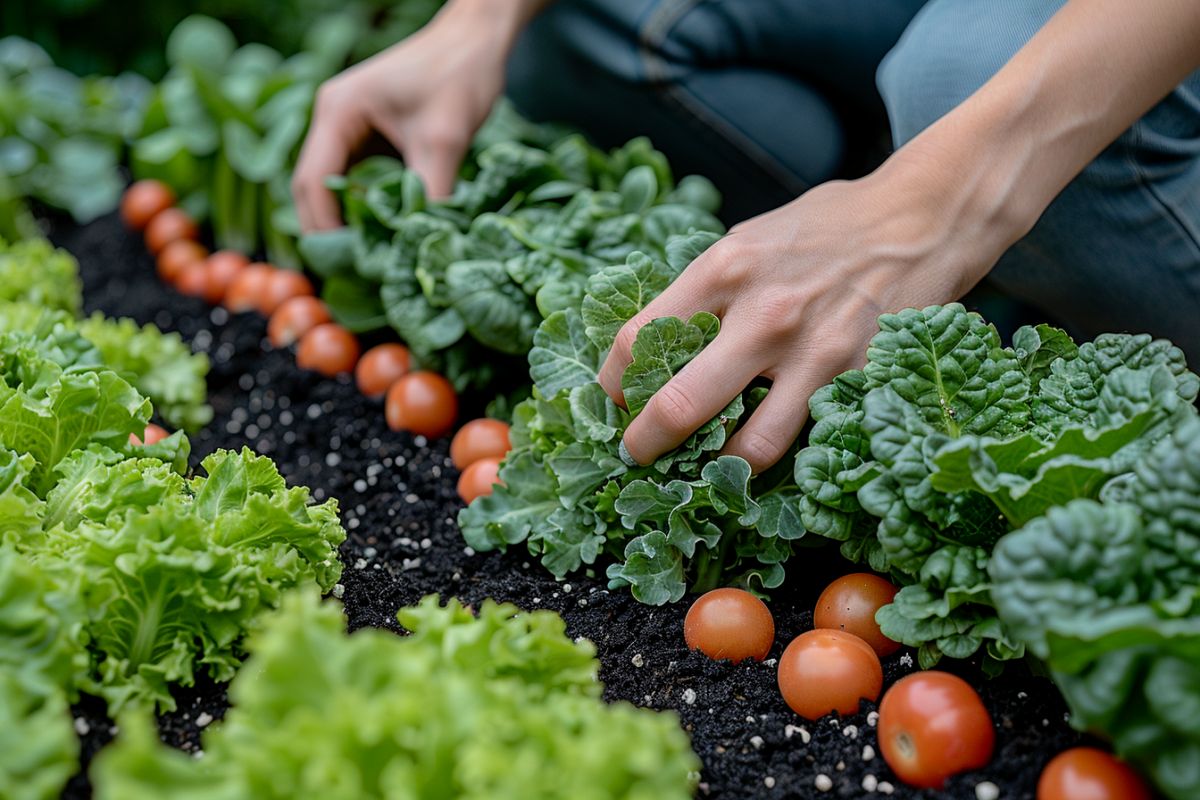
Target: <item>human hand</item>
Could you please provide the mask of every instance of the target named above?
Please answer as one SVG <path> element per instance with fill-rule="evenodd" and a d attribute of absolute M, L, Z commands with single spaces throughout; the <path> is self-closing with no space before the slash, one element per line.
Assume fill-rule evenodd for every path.
<path fill-rule="evenodd" d="M 341 174 L 373 133 L 379 133 L 400 152 L 407 165 L 422 178 L 431 197 L 446 197 L 452 192 L 459 166 L 471 139 L 503 89 L 504 64 L 518 27 L 496 16 L 488 17 L 453 2 L 425 28 L 394 46 L 323 83 L 317 92 L 312 121 L 292 177 L 292 191 L 301 225 L 306 232 L 340 226 L 338 203 L 323 182 L 328 175 Z"/>
<path fill-rule="evenodd" d="M 622 403 L 621 376 L 631 360 L 630 349 L 639 327 L 656 318 L 709 311 L 723 320 L 719 336 L 651 399 L 627 429 L 624 442 L 630 456 L 642 465 L 677 446 L 760 375 L 772 381 L 766 398 L 728 443 L 723 453 L 745 457 L 756 473 L 769 467 L 785 453 L 805 423 L 810 395 L 842 371 L 859 366 L 880 313 L 950 301 L 961 296 L 986 273 L 1017 232 L 1010 226 L 998 224 L 993 207 L 976 201 L 970 181 L 944 182 L 932 161 L 915 152 L 859 181 L 825 183 L 785 206 L 738 225 L 687 268 L 673 284 L 620 330 L 598 378 L 612 399 Z M 951 169 L 944 180 L 957 178 Z"/>

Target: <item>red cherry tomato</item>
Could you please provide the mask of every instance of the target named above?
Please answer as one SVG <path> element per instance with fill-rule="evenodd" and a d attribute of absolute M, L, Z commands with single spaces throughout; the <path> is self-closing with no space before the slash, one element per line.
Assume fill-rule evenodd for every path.
<path fill-rule="evenodd" d="M 223 305 L 232 312 L 239 313 L 257 309 L 275 270 L 269 265 L 261 263 L 253 263 L 240 270 L 231 282 L 223 299 Z"/>
<path fill-rule="evenodd" d="M 461 471 L 479 459 L 487 457 L 503 457 L 511 448 L 509 435 L 510 427 L 506 422 L 492 419 L 482 418 L 470 421 L 461 427 L 452 440 L 450 447 L 450 455 L 455 467 Z"/>
<path fill-rule="evenodd" d="M 145 429 L 143 436 L 140 438 L 135 434 L 131 433 L 129 436 L 130 443 L 135 446 L 152 445 L 168 437 L 169 433 L 159 425 L 151 423 Z"/>
<path fill-rule="evenodd" d="M 121 218 L 126 226 L 136 231 L 143 231 L 152 218 L 162 211 L 174 205 L 176 199 L 174 193 L 168 185 L 156 180 L 148 179 L 135 182 L 127 188 L 121 200 L 120 209 Z"/>
<path fill-rule="evenodd" d="M 778 664 L 778 681 L 780 690 L 789 707 L 802 717 L 813 720 L 835 711 L 844 716 L 858 713 L 860 699 L 873 701 L 878 697 L 882 684 L 882 667 L 873 649 L 856 636 L 838 630 L 816 629 L 802 634 L 794 639 L 785 650 Z"/>
<path fill-rule="evenodd" d="M 370 349 L 363 356 L 356 369 L 356 380 L 359 390 L 366 396 L 375 398 L 383 396 L 393 383 L 409 371 L 411 361 L 409 350 L 399 343 L 385 343 Z"/>
<path fill-rule="evenodd" d="M 314 287 L 307 277 L 302 273 L 295 270 L 285 269 L 275 269 L 272 273 L 258 302 L 258 309 L 265 316 L 270 316 L 283 302 L 294 297 L 314 294 Z"/>
<path fill-rule="evenodd" d="M 304 369 L 314 370 L 328 377 L 333 377 L 339 374 L 352 371 L 358 360 L 360 349 L 355 336 L 343 327 L 334 323 L 323 323 L 313 328 L 303 335 L 298 346 L 296 359 L 297 365 Z"/>
<path fill-rule="evenodd" d="M 698 650 L 714 660 L 727 659 L 736 664 L 748 658 L 759 661 L 766 658 L 774 641 L 775 628 L 772 614 L 761 600 L 745 590 L 733 588 L 720 588 L 706 593 L 697 599 L 689 609 L 684 622 L 684 638 L 690 650 Z"/>
<path fill-rule="evenodd" d="M 900 644 L 884 636 L 875 620 L 875 614 L 881 607 L 890 603 L 899 589 L 880 576 L 868 573 L 854 573 L 835 579 L 820 595 L 814 611 L 814 628 L 842 630 L 859 637 L 869 644 L 881 658 L 891 654 L 900 648 Z"/>
<path fill-rule="evenodd" d="M 213 253 L 207 259 L 209 274 L 209 291 L 204 298 L 214 305 L 220 302 L 235 278 L 249 263 L 248 258 L 242 254 L 231 250 L 221 250 Z"/>
<path fill-rule="evenodd" d="M 490 457 L 481 459 L 473 463 L 462 472 L 457 484 L 457 491 L 460 497 L 468 505 L 478 497 L 488 495 L 493 492 L 495 484 L 501 483 L 498 475 L 501 458 Z"/>
<path fill-rule="evenodd" d="M 393 431 L 406 431 L 432 439 L 446 435 L 453 427 L 457 413 L 457 396 L 452 385 L 442 376 L 426 371 L 415 371 L 407 374 L 395 382 L 387 392 L 385 410 L 387 424 Z"/>
<path fill-rule="evenodd" d="M 319 325 L 331 322 L 332 318 L 325 304 L 320 300 L 311 296 L 297 296 L 286 301 L 271 315 L 268 325 L 268 337 L 272 345 L 277 348 L 287 347 Z"/>
<path fill-rule="evenodd" d="M 160 212 L 151 219 L 145 228 L 144 235 L 145 244 L 152 254 L 157 255 L 170 243 L 182 239 L 188 239 L 195 240 L 198 235 L 198 228 L 196 223 L 187 213 L 180 209 L 172 207 Z"/>
<path fill-rule="evenodd" d="M 1151 793 L 1146 784 L 1132 768 L 1112 755 L 1096 748 L 1086 747 L 1076 747 L 1060 753 L 1051 760 L 1042 772 L 1037 789 L 1037 800 L 1151 800 Z"/>
<path fill-rule="evenodd" d="M 886 762 L 901 781 L 918 788 L 941 788 L 947 776 L 984 767 L 992 757 L 995 736 L 992 720 L 979 696 L 972 687 L 959 677 L 941 671 L 926 671 L 909 675 L 896 682 L 884 696 L 879 708 L 878 735 L 880 750 Z"/>
<path fill-rule="evenodd" d="M 185 267 L 193 263 L 203 262 L 208 257 L 208 249 L 193 240 L 181 239 L 167 245 L 157 257 L 157 273 L 162 280 L 170 284 L 176 283 Z"/>
<path fill-rule="evenodd" d="M 185 295 L 198 298 L 205 298 L 210 292 L 209 270 L 206 261 L 198 261 L 187 264 L 179 274 L 175 284 L 178 291 Z"/>

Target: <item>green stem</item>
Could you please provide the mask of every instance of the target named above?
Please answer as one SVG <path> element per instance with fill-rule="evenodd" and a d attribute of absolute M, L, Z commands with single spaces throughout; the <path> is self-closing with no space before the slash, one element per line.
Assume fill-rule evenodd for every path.
<path fill-rule="evenodd" d="M 711 550 L 705 546 L 702 553 L 698 553 L 696 559 L 696 576 L 692 589 L 696 592 L 703 593 L 719 587 L 723 575 L 726 557 L 733 537 L 723 534 L 716 550 Z"/>

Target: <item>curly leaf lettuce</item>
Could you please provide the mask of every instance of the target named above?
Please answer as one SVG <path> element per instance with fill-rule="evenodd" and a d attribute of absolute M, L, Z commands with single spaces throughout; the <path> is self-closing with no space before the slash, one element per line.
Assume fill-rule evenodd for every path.
<path fill-rule="evenodd" d="M 649 398 L 717 336 L 718 321 L 710 314 L 698 314 L 689 320 L 667 318 L 651 321 L 640 330 L 622 383 L 629 410 L 617 406 L 596 381 L 599 367 L 620 326 L 667 286 L 688 262 L 716 240 L 715 234 L 698 234 L 667 241 L 662 259 L 639 253 L 590 277 L 580 308 L 554 312 L 539 326 L 529 358 L 535 393 L 513 411 L 512 450 L 502 465 L 500 477 L 506 484 L 462 511 L 459 519 L 466 541 L 480 551 L 523 543 L 558 577 L 605 561 L 611 588 L 628 586 L 637 600 L 656 605 L 678 600 L 686 593 L 733 582 L 762 589 L 780 585 L 785 562 L 804 530 L 799 520 L 797 492 L 785 473 L 772 472 L 751 478 L 749 464 L 740 458 L 717 455 L 747 408 L 762 399 L 760 389 L 739 396 L 677 448 L 645 466 L 630 466 L 621 458 L 620 445 L 624 431 Z"/>
<path fill-rule="evenodd" d="M 1001 535 L 1077 497 L 1095 497 L 1113 477 L 1128 473 L 1153 444 L 1194 414 L 1200 379 L 1188 371 L 1178 348 L 1146 336 L 1108 334 L 1076 347 L 1063 332 L 1044 326 L 1017 331 L 1012 348 L 1003 346 L 995 329 L 957 303 L 881 316 L 879 334 L 871 341 L 864 370 L 845 373 L 810 399 L 813 425 L 808 444 L 795 458 L 795 478 L 801 494 L 800 519 L 807 530 L 841 542 L 843 555 L 891 575 L 904 588 L 878 618 L 887 636 L 918 648 L 921 664 L 929 668 L 943 656 L 966 657 L 982 648 L 989 671 L 1023 652 L 1022 643 L 998 622 L 988 589 L 987 561 Z"/>
<path fill-rule="evenodd" d="M 1200 568 L 1200 420 L 1191 419 L 1158 443 L 1127 479 L 1113 484 L 1102 502 L 1083 498 L 1051 511 L 1000 540 L 989 566 L 992 591 L 1001 619 L 1050 668 L 1071 709 L 1072 725 L 1110 737 L 1119 754 L 1143 767 L 1167 796 L 1180 800 L 1200 795 Z"/>
<path fill-rule="evenodd" d="M 195 760 L 158 742 L 147 718 L 135 714 L 123 719 L 120 739 L 98 757 L 91 771 L 98 799 L 149 796 L 167 798 L 290 797 L 379 798 L 401 796 L 416 798 L 627 798 L 637 800 L 691 797 L 698 762 L 674 715 L 603 703 L 592 645 L 567 638 L 561 618 L 548 612 L 518 613 L 515 608 L 485 601 L 477 618 L 453 600 L 443 608 L 433 596 L 398 617 L 414 634 L 403 638 L 376 629 L 345 636 L 345 621 L 335 603 L 320 604 L 313 593 L 296 592 L 248 643 L 252 655 L 229 687 L 233 707 L 221 724 L 204 733 L 205 758 Z"/>

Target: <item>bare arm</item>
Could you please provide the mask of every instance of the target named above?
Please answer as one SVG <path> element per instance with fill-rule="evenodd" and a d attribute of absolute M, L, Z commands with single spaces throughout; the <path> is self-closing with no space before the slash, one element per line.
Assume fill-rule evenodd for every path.
<path fill-rule="evenodd" d="M 325 176 L 343 173 L 355 153 L 374 132 L 387 139 L 423 179 L 432 196 L 446 196 L 452 191 L 458 168 L 471 138 L 503 89 L 504 64 L 518 36 L 531 19 L 553 0 L 451 0 L 426 27 L 402 42 L 327 81 L 318 91 L 311 125 L 293 175 L 292 188 L 302 226 L 306 231 L 339 226 L 338 204 L 324 185 Z"/>
<path fill-rule="evenodd" d="M 725 450 L 744 457 L 759 471 L 778 460 L 798 434 L 807 415 L 807 398 L 840 371 L 859 365 L 878 313 L 957 299 L 984 277 L 1006 249 L 1026 233 L 1057 194 L 1107 145 L 1200 64 L 1200 3 L 1190 0 L 1155 0 L 1133 7 L 1122 0 L 1071 0 L 996 75 L 967 100 L 907 144 L 874 173 L 858 181 L 825 183 L 785 206 L 737 226 L 620 332 L 599 378 L 611 397 L 621 400 L 620 382 L 638 327 L 656 317 L 711 311 L 723 319 L 718 338 L 656 395 L 628 429 L 624 444 L 635 459 L 644 464 L 681 442 L 759 374 L 773 381 L 767 397 Z"/>

